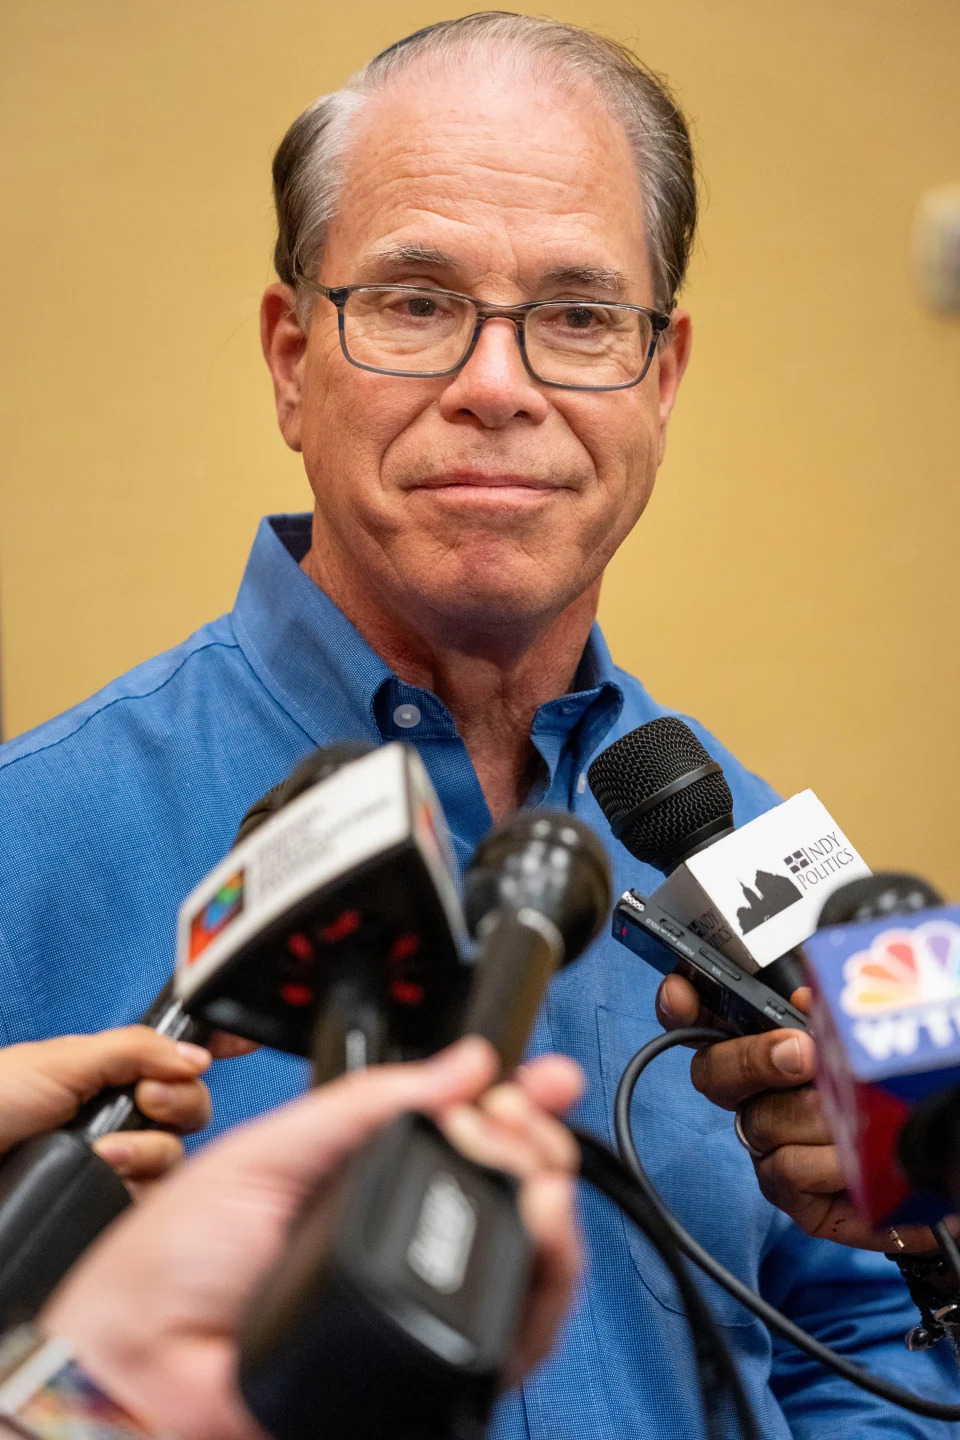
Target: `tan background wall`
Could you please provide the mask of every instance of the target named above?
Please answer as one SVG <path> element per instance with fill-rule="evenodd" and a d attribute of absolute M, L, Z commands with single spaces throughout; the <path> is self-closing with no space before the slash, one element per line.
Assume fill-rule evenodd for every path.
<path fill-rule="evenodd" d="M 960 897 L 957 531 L 960 518 L 960 323 L 927 315 L 915 297 L 908 266 L 911 214 L 924 187 L 960 178 L 959 15 L 957 0 L 675 0 L 660 4 L 554 1 L 551 12 L 626 39 L 674 81 L 699 133 L 709 196 L 689 297 L 699 332 L 657 496 L 608 576 L 602 614 L 615 654 L 661 698 L 693 712 L 785 793 L 811 783 L 873 862 L 914 866 Z M 454 11 L 443 4 L 360 0 L 351 6 L 268 0 L 6 0 L 0 7 L 0 537 L 4 702 L 8 735 L 42 721 L 229 606 L 259 514 L 307 505 L 307 484 L 277 435 L 255 330 L 258 294 L 270 275 L 269 158 L 292 116 L 387 42 Z"/>

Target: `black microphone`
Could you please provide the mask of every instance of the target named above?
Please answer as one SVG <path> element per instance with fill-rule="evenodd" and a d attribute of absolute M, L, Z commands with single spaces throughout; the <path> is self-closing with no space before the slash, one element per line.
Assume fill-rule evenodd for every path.
<path fill-rule="evenodd" d="M 464 1032 L 482 1035 L 496 1047 L 505 1073 L 519 1064 L 548 982 L 558 967 L 578 957 L 598 933 L 610 909 L 612 894 L 609 862 L 599 837 L 585 824 L 568 813 L 541 809 L 519 812 L 490 833 L 480 844 L 465 876 L 465 910 L 468 926 L 481 945 L 464 1021 Z"/>
<path fill-rule="evenodd" d="M 803 1028 L 802 1015 L 783 1003 L 804 980 L 802 966 L 793 949 L 812 932 L 824 894 L 847 878 L 870 872 L 811 791 L 801 792 L 736 830 L 733 824 L 732 797 L 723 772 L 688 726 L 676 717 L 664 716 L 634 730 L 597 755 L 588 772 L 589 785 L 616 835 L 635 857 L 669 876 L 650 898 L 628 890 L 617 910 L 614 935 L 635 950 L 640 928 L 674 951 L 708 1007 L 740 1031 L 789 1024 Z M 748 987 L 739 983 L 746 971 L 756 978 Z M 750 988 L 750 1002 L 739 999 Z M 729 992 L 728 980 L 739 988 Z"/>
<path fill-rule="evenodd" d="M 153 1128 L 155 1123 L 138 1110 L 134 1097 L 135 1085 L 107 1087 L 84 1104 L 70 1123 L 57 1131 L 27 1139 L 0 1160 L 0 1329 L 32 1319 L 79 1256 L 130 1203 L 129 1190 L 110 1165 L 91 1149 L 96 1140 L 110 1133 Z M 240 825 L 235 846 L 285 804 L 369 751 L 367 746 L 345 743 L 316 751 L 248 810 Z M 176 991 L 171 977 L 139 1021 L 172 1039 L 206 1043 L 212 1026 L 191 1012 Z"/>
<path fill-rule="evenodd" d="M 633 730 L 596 755 L 588 770 L 588 782 L 615 835 L 635 858 L 668 875 L 689 857 L 734 831 L 732 795 L 722 770 L 688 726 L 675 716 L 662 716 Z"/>
<path fill-rule="evenodd" d="M 334 1203 L 324 1186 L 303 1211 L 282 1261 L 253 1300 L 239 1341 L 240 1389 L 250 1410 L 276 1440 L 313 1440 L 320 1415 L 325 1440 L 430 1440 L 441 1436 L 480 1440 L 511 1351 L 529 1276 L 530 1243 L 516 1211 L 516 1181 L 463 1158 L 424 1115 L 405 1115 L 387 1129 L 355 1159 Z M 546 984 L 558 965 L 575 958 L 598 932 L 611 901 L 608 862 L 601 843 L 589 828 L 565 813 L 536 810 L 515 815 L 482 842 L 466 875 L 467 914 L 481 946 L 463 1029 L 489 1038 L 509 1070 L 519 1061 Z"/>
<path fill-rule="evenodd" d="M 244 817 L 236 845 L 183 902 L 178 923 L 176 992 L 188 1010 L 211 1024 L 269 1046 L 312 1058 L 317 1084 L 370 1063 L 426 1055 L 456 1037 L 471 971 L 463 956 L 466 932 L 456 881 L 456 865 L 443 813 L 424 767 L 413 747 L 396 742 L 377 749 L 340 745 L 309 759 Z"/>

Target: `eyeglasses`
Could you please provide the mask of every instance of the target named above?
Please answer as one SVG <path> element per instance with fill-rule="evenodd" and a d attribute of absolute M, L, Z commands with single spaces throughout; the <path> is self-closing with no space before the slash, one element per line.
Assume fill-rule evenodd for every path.
<path fill-rule="evenodd" d="M 654 356 L 658 338 L 670 325 L 670 316 L 642 306 L 575 300 L 534 301 L 512 306 L 487 304 L 455 291 L 408 285 L 377 285 L 323 286 L 298 271 L 297 279 L 332 302 L 338 311 L 340 345 L 345 358 L 356 367 L 378 373 L 413 378 L 445 377 L 454 374 L 466 364 L 476 348 L 484 322 L 501 317 L 514 323 L 523 363 L 533 380 L 558 388 L 597 391 L 626 389 L 642 382 Z"/>

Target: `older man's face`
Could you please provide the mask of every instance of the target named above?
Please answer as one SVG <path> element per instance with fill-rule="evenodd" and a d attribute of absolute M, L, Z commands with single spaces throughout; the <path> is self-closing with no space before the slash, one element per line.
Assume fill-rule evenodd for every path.
<path fill-rule="evenodd" d="M 539 386 L 524 369 L 512 321 L 489 319 L 470 362 L 454 377 L 415 380 L 369 373 L 349 365 L 340 350 L 335 308 L 321 297 L 279 413 L 287 442 L 301 450 L 318 505 L 317 573 L 363 589 L 400 619 L 429 616 L 463 634 L 548 622 L 593 584 L 648 502 L 663 448 L 666 424 L 683 363 L 686 333 L 659 352 L 641 385 L 620 392 L 588 393 Z M 471 69 L 456 77 L 414 76 L 367 104 L 351 151 L 338 217 L 332 226 L 318 278 L 326 285 L 392 282 L 452 288 L 497 304 L 572 296 L 653 305 L 640 191 L 625 134 L 592 96 L 492 74 L 482 79 Z M 390 256 L 415 247 L 435 253 L 430 263 Z"/>

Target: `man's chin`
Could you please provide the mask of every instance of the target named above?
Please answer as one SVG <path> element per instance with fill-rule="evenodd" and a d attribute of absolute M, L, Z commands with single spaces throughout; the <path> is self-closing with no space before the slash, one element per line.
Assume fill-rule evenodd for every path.
<path fill-rule="evenodd" d="M 497 569 L 487 566 L 477 573 L 466 566 L 455 579 L 447 573 L 421 577 L 416 592 L 425 610 L 445 629 L 452 640 L 470 635 L 478 638 L 504 636 L 510 632 L 527 632 L 540 628 L 576 597 L 566 593 L 566 588 L 549 582 L 541 571 L 516 573 L 507 565 Z"/>

